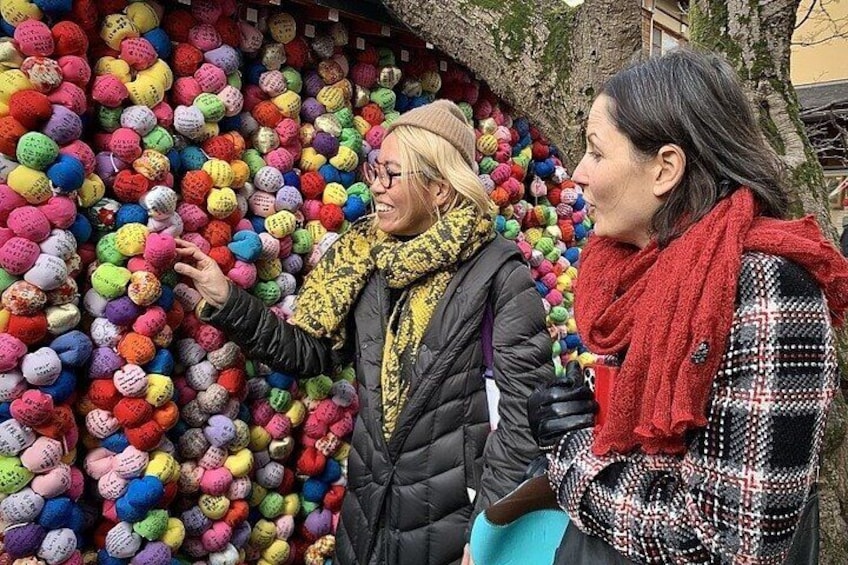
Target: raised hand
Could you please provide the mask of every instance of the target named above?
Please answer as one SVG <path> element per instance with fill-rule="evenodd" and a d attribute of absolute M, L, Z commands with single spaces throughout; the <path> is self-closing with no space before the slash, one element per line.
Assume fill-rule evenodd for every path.
<path fill-rule="evenodd" d="M 180 261 L 175 264 L 174 269 L 177 273 L 193 280 L 196 289 L 210 306 L 219 307 L 225 304 L 230 292 L 228 279 L 214 260 L 199 249 L 195 244 L 181 239 L 176 240 L 177 247 L 176 251 Z"/>

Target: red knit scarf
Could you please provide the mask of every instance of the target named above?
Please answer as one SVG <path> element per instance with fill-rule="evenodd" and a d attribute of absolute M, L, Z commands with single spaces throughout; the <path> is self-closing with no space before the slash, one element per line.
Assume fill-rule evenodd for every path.
<path fill-rule="evenodd" d="M 688 430 L 705 426 L 709 392 L 725 352 L 735 308 L 735 299 L 743 252 L 759 252 L 783 257 L 806 269 L 824 290 L 834 325 L 841 325 L 848 305 L 848 263 L 822 233 L 812 216 L 794 222 L 757 216 L 753 194 L 744 187 L 717 204 L 713 210 L 662 250 L 653 242 L 643 250 L 602 237 L 592 237 L 581 256 L 576 293 L 575 314 L 580 335 L 589 350 L 597 354 L 627 354 L 613 385 L 606 424 L 595 429 L 593 450 L 596 454 L 625 453 L 639 446 L 647 453 L 679 453 L 685 450 L 684 435 Z"/>

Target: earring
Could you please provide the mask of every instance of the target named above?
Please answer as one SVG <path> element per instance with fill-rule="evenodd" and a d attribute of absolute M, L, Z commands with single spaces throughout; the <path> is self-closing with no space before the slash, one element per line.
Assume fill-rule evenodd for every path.
<path fill-rule="evenodd" d="M 437 221 L 441 221 L 441 212 L 440 207 L 436 206 L 435 209 L 437 220 Z"/>

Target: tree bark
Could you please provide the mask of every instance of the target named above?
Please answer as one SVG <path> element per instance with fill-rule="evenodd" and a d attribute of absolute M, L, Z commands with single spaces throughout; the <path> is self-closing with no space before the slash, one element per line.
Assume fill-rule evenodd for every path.
<path fill-rule="evenodd" d="M 532 121 L 561 151 L 565 162 L 576 163 L 583 150 L 583 128 L 590 105 L 603 82 L 621 68 L 641 50 L 641 8 L 636 0 L 588 0 L 578 8 L 571 8 L 562 0 L 455 0 L 424 2 L 417 0 L 383 0 L 384 5 L 401 21 L 421 37 L 484 79 L 494 93 Z"/>
<path fill-rule="evenodd" d="M 723 53 L 735 67 L 741 78 L 769 141 L 786 166 L 790 188 L 789 196 L 793 215 L 814 214 L 827 235 L 836 241 L 837 231 L 831 222 L 822 169 L 817 160 L 802 123 L 796 94 L 790 82 L 790 43 L 796 20 L 799 0 L 777 0 L 753 2 L 746 0 L 699 0 L 691 5 L 690 32 L 693 43 L 712 51 Z M 844 563 L 848 554 L 848 441 L 848 406 L 845 401 L 846 381 L 845 377 L 846 333 L 841 332 L 839 346 L 843 379 L 843 390 L 834 401 L 826 432 L 821 475 L 821 565 L 833 565 Z"/>

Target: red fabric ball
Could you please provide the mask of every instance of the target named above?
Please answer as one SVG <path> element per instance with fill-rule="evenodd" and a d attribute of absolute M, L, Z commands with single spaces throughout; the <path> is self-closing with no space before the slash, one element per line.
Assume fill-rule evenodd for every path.
<path fill-rule="evenodd" d="M 284 45 L 287 64 L 296 69 L 302 69 L 309 61 L 310 48 L 303 37 L 298 37 Z"/>
<path fill-rule="evenodd" d="M 342 485 L 332 485 L 323 498 L 323 503 L 324 507 L 334 513 L 340 511 L 343 500 L 346 490 Z"/>
<path fill-rule="evenodd" d="M 219 220 L 213 220 L 200 231 L 201 235 L 209 242 L 211 247 L 220 247 L 225 246 L 232 240 L 232 228 L 226 222 Z"/>
<path fill-rule="evenodd" d="M 101 14 L 115 14 L 123 12 L 128 5 L 128 0 L 98 0 L 97 5 Z"/>
<path fill-rule="evenodd" d="M 181 326 L 185 315 L 184 309 L 183 308 L 179 301 L 174 301 L 171 309 L 166 314 L 166 324 L 173 330 L 175 330 Z"/>
<path fill-rule="evenodd" d="M 11 156 L 15 155 L 18 142 L 23 135 L 27 133 L 28 129 L 24 126 L 16 119 L 11 115 L 0 118 L 0 153 Z"/>
<path fill-rule="evenodd" d="M 197 21 L 189 11 L 183 9 L 179 9 L 169 13 L 162 23 L 163 28 L 172 41 L 180 43 L 187 43 L 189 38 L 189 33 L 192 27 L 196 25 Z"/>
<path fill-rule="evenodd" d="M 161 441 L 165 431 L 154 421 L 149 421 L 136 428 L 129 428 L 125 429 L 125 434 L 130 444 L 142 451 L 151 451 L 157 447 Z"/>
<path fill-rule="evenodd" d="M 118 200 L 125 203 L 135 203 L 151 189 L 151 181 L 139 173 L 135 173 L 132 169 L 124 169 L 117 173 L 113 182 L 113 192 Z"/>
<path fill-rule="evenodd" d="M 320 475 L 323 471 L 326 465 L 326 457 L 313 447 L 307 447 L 301 454 L 297 461 L 297 471 L 301 474 L 312 476 Z"/>
<path fill-rule="evenodd" d="M 135 427 L 140 425 L 151 418 L 153 414 L 153 406 L 143 398 L 122 398 L 115 406 L 112 412 L 115 417 L 123 427 Z"/>
<path fill-rule="evenodd" d="M 24 343 L 28 345 L 34 345 L 43 339 L 47 334 L 48 328 L 47 319 L 43 312 L 33 316 L 28 316 L 10 315 L 6 332 L 17 338 Z"/>
<path fill-rule="evenodd" d="M 307 528 L 305 523 L 300 523 L 298 526 L 298 537 L 310 545 L 316 541 L 317 541 L 318 537 L 314 534 Z"/>
<path fill-rule="evenodd" d="M 282 480 L 276 491 L 281 494 L 286 495 L 292 492 L 295 486 L 296 478 L 294 472 L 288 468 L 284 468 L 284 475 Z"/>
<path fill-rule="evenodd" d="M 312 171 L 304 173 L 301 177 L 301 191 L 305 199 L 312 200 L 316 200 L 320 198 L 326 185 L 324 178 L 319 173 Z"/>
<path fill-rule="evenodd" d="M 95 407 L 105 410 L 111 411 L 114 407 L 123 397 L 117 389 L 111 379 L 97 379 L 92 381 L 88 391 L 87 397 Z"/>
<path fill-rule="evenodd" d="M 75 0 L 72 4 L 72 9 L 68 17 L 68 19 L 78 23 L 84 30 L 90 34 L 97 35 L 98 12 L 94 0 Z"/>
<path fill-rule="evenodd" d="M 319 213 L 319 219 L 321 223 L 327 230 L 334 231 L 338 231 L 341 227 L 345 219 L 341 207 L 334 204 L 325 204 Z"/>
<path fill-rule="evenodd" d="M 237 156 L 235 146 L 230 138 L 224 136 L 218 135 L 203 142 L 202 147 L 203 151 L 211 158 L 219 159 L 228 162 L 235 160 Z"/>
<path fill-rule="evenodd" d="M 69 55 L 85 56 L 89 47 L 89 42 L 85 32 L 78 24 L 73 21 L 64 20 L 55 24 L 51 30 L 55 45 L 54 52 L 54 58 Z"/>
<path fill-rule="evenodd" d="M 373 126 L 379 125 L 384 121 L 385 117 L 381 108 L 376 103 L 370 103 L 363 107 L 360 113 L 361 117 Z"/>
<path fill-rule="evenodd" d="M 32 90 L 23 90 L 15 93 L 10 97 L 9 106 L 9 113 L 13 117 L 23 126 L 29 130 L 39 130 L 45 125 L 52 115 L 52 107 L 49 99 L 45 94 Z"/>
<path fill-rule="evenodd" d="M 195 170 L 191 171 L 187 171 L 184 176 L 181 183 L 181 189 L 183 200 L 189 204 L 193 204 L 205 209 L 206 200 L 214 185 L 213 180 L 209 174 L 202 170 Z"/>
<path fill-rule="evenodd" d="M 261 126 L 273 128 L 277 126 L 282 121 L 283 116 L 275 104 L 268 100 L 263 100 L 254 106 L 251 112 L 251 114 Z"/>
<path fill-rule="evenodd" d="M 379 61 L 379 54 L 375 46 L 368 44 L 366 48 L 356 53 L 356 60 L 362 63 L 374 65 L 377 65 Z"/>
<path fill-rule="evenodd" d="M 240 46 L 240 32 L 236 20 L 229 18 L 219 18 L 214 25 L 214 27 L 219 34 L 224 44 L 237 48 Z"/>
<path fill-rule="evenodd" d="M 204 61 L 203 55 L 201 51 L 189 43 L 179 43 L 174 49 L 171 59 L 171 67 L 176 76 L 181 77 L 188 77 L 194 74 Z"/>
<path fill-rule="evenodd" d="M 236 367 L 231 367 L 220 372 L 217 379 L 217 383 L 226 389 L 231 396 L 237 397 L 241 397 L 246 390 L 246 380 L 244 371 Z"/>
<path fill-rule="evenodd" d="M 550 154 L 550 147 L 544 144 L 537 141 L 532 144 L 532 156 L 534 160 L 540 161 L 546 159 Z"/>
<path fill-rule="evenodd" d="M 159 509 L 167 509 L 173 502 L 179 492 L 179 484 L 176 480 L 171 482 L 165 483 L 164 488 L 164 493 L 157 506 Z"/>
<path fill-rule="evenodd" d="M 558 206 L 561 202 L 561 197 L 562 189 L 558 187 L 552 187 L 554 188 L 549 188 L 547 196 L 549 201 L 553 206 Z"/>
<path fill-rule="evenodd" d="M 227 246 L 214 246 L 208 254 L 219 266 L 224 273 L 226 273 L 234 267 L 236 259 Z"/>

